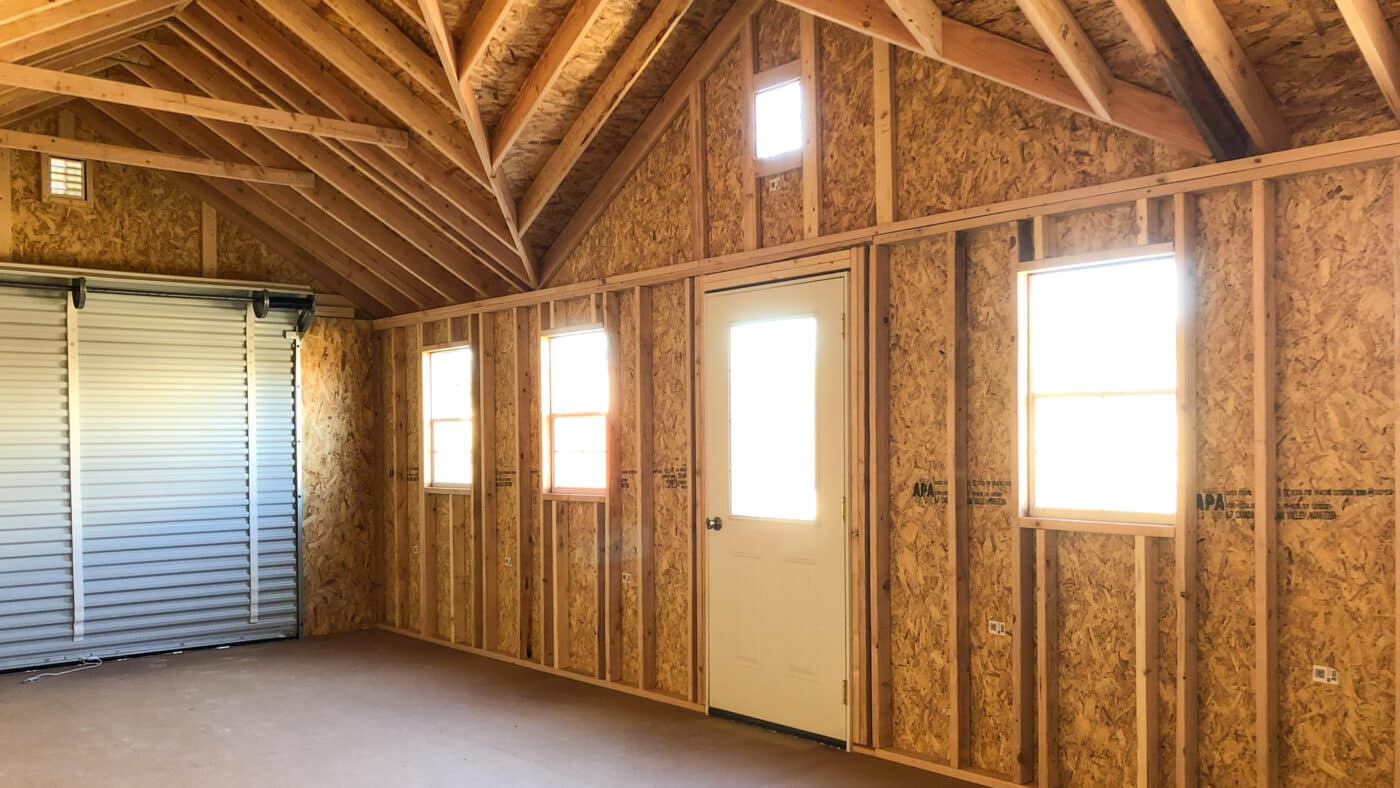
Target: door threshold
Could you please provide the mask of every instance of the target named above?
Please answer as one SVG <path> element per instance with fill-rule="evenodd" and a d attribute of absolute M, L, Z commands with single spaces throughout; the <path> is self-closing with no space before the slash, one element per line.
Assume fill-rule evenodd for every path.
<path fill-rule="evenodd" d="M 822 745 L 846 751 L 847 743 L 843 740 L 787 726 L 761 719 L 712 707 L 708 711 L 709 715 L 758 727 L 815 742 Z"/>

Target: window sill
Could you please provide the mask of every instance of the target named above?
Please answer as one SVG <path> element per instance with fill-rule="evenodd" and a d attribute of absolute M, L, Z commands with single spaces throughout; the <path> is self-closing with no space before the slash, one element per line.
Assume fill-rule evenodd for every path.
<path fill-rule="evenodd" d="M 1021 516 L 1018 523 L 1021 528 L 1033 530 L 1058 531 L 1167 538 L 1172 538 L 1175 534 L 1176 527 L 1171 524 L 1088 520 L 1025 516 Z"/>
<path fill-rule="evenodd" d="M 543 501 L 582 503 L 606 503 L 606 492 L 580 492 L 546 491 L 543 494 Z"/>
<path fill-rule="evenodd" d="M 432 485 L 423 485 L 423 491 L 428 494 L 465 495 L 470 495 L 473 491 L 472 486 L 454 486 Z"/>

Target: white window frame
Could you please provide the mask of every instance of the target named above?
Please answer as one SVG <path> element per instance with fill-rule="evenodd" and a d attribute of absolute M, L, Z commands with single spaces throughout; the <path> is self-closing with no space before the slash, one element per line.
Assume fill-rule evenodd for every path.
<path fill-rule="evenodd" d="M 594 323 L 541 331 L 540 336 L 540 398 L 542 422 L 541 435 L 542 450 L 541 461 L 543 493 L 547 495 L 568 496 L 605 497 L 607 489 L 606 483 L 607 442 L 605 437 L 603 448 L 603 458 L 605 470 L 603 486 L 594 488 L 570 487 L 559 487 L 554 485 L 554 457 L 553 448 L 554 422 L 556 417 L 603 417 L 606 430 L 611 429 L 611 417 L 609 412 L 554 412 L 551 401 L 552 373 L 550 342 L 557 337 L 589 333 L 602 333 L 606 339 L 607 334 L 603 325 Z M 610 387 L 610 371 L 606 365 L 601 370 L 605 380 Z M 609 410 L 615 405 L 609 400 Z"/>
<path fill-rule="evenodd" d="M 1034 409 L 1029 370 L 1030 349 L 1033 339 L 1029 330 L 1030 305 L 1029 292 L 1030 278 L 1035 275 L 1153 260 L 1174 259 L 1177 273 L 1177 312 L 1179 324 L 1176 340 L 1175 388 L 1161 391 L 1075 392 L 1072 396 L 1139 396 L 1153 394 L 1172 394 L 1176 400 L 1178 420 L 1177 437 L 1178 469 L 1183 452 L 1181 423 L 1183 388 L 1183 334 L 1179 323 L 1191 313 L 1186 303 L 1190 290 L 1186 285 L 1183 262 L 1170 242 L 1131 248 L 1031 260 L 1020 264 L 1016 278 L 1017 333 L 1018 485 L 1019 490 L 1018 515 L 1024 520 L 1081 523 L 1160 526 L 1174 526 L 1179 522 L 1183 503 L 1180 491 L 1182 480 L 1177 478 L 1177 511 L 1172 513 L 1121 512 L 1098 510 L 1039 508 L 1034 505 Z M 1039 398 L 1047 398 L 1067 395 L 1050 393 Z"/>
<path fill-rule="evenodd" d="M 458 342 L 424 348 L 421 353 L 421 375 L 422 447 L 423 454 L 421 483 L 426 491 L 441 491 L 453 493 L 471 492 L 479 461 L 476 450 L 479 440 L 477 420 L 477 405 L 478 369 L 476 352 L 469 342 Z M 467 418 L 439 418 L 432 415 L 431 356 L 438 353 L 466 350 L 472 353 L 468 367 L 470 376 L 469 386 L 470 392 Z M 468 423 L 472 438 L 467 450 L 470 464 L 467 483 L 437 481 L 434 460 L 433 426 L 439 423 Z"/>

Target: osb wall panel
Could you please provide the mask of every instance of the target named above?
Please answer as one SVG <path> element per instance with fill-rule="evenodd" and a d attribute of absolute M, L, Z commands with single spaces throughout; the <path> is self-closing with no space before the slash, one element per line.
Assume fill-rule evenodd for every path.
<path fill-rule="evenodd" d="M 819 104 L 821 139 L 820 177 L 821 181 L 820 225 L 822 234 L 838 233 L 875 225 L 873 94 L 873 52 L 871 38 L 841 26 L 817 22 L 820 78 Z"/>
<path fill-rule="evenodd" d="M 1278 470 L 1282 519 L 1279 530 L 1279 670 L 1282 773 L 1295 785 L 1390 783 L 1395 765 L 1395 650 L 1394 597 L 1395 372 L 1391 170 L 1385 166 L 1327 172 L 1281 182 L 1278 195 Z M 1312 665 L 1327 665 L 1340 671 L 1339 686 L 1312 681 Z M 1359 630 L 1355 622 L 1375 622 Z"/>
<path fill-rule="evenodd" d="M 691 151 L 687 112 L 682 111 L 598 220 L 592 225 L 555 280 L 558 285 L 680 262 L 688 259 L 692 232 L 690 179 Z"/>
<path fill-rule="evenodd" d="M 597 309 L 599 302 L 596 297 L 588 296 L 554 302 L 554 328 L 565 328 L 569 327 L 593 325 L 598 323 L 599 313 Z"/>
<path fill-rule="evenodd" d="M 949 554 L 947 512 L 948 474 L 945 448 L 948 428 L 946 387 L 937 383 L 948 379 L 948 338 L 943 326 L 943 308 L 949 293 L 948 236 L 892 248 L 890 257 L 889 362 L 892 371 L 889 390 L 890 424 L 889 469 L 891 672 L 895 747 L 948 762 L 949 700 Z"/>
<path fill-rule="evenodd" d="M 1058 769 L 1062 785 L 1102 786 L 1133 785 L 1135 777 L 1135 714 L 1134 543 L 1131 537 L 1068 533 L 1058 535 L 1059 583 L 1055 590 L 1060 625 L 1055 642 L 1059 668 L 1056 728 L 1060 745 Z"/>
<path fill-rule="evenodd" d="M 367 628 L 377 622 L 376 602 L 383 590 L 374 583 L 374 533 L 379 512 L 376 489 L 375 358 L 373 337 L 369 323 L 349 320 L 318 320 L 307 335 L 301 350 L 302 389 L 303 529 L 304 615 L 307 634 L 318 635 Z"/>
<path fill-rule="evenodd" d="M 754 17 L 755 66 L 759 72 L 797 60 L 800 56 L 799 35 L 799 23 L 800 13 L 792 7 L 770 0 L 758 10 Z"/>
<path fill-rule="evenodd" d="M 216 235 L 217 274 L 218 278 L 309 285 L 313 282 L 294 262 L 271 250 L 257 238 L 251 235 L 233 222 L 221 216 L 217 218 Z"/>
<path fill-rule="evenodd" d="M 515 391 L 516 369 L 516 326 L 513 311 L 507 310 L 483 315 L 481 319 L 492 321 L 494 333 L 494 377 L 493 381 L 495 412 L 486 417 L 494 419 L 496 478 L 485 481 L 495 488 L 495 524 L 497 557 L 497 641 L 494 648 L 505 653 L 516 654 L 520 646 L 518 582 L 520 567 L 516 561 L 520 519 L 518 488 L 517 448 L 519 444 Z"/>
<path fill-rule="evenodd" d="M 598 512 L 601 505 L 590 503 L 559 503 L 557 528 L 565 529 L 567 550 L 567 555 L 556 556 L 556 560 L 568 560 L 569 582 L 566 610 L 556 612 L 560 615 L 567 615 L 569 628 L 568 659 L 564 664 L 571 670 L 590 675 L 594 674 L 598 651 L 597 635 L 600 617 L 597 594 L 599 552 L 598 547 Z"/>
<path fill-rule="evenodd" d="M 400 560 L 395 522 L 396 506 L 394 502 L 397 484 L 389 472 L 394 461 L 393 448 L 396 425 L 391 418 L 395 397 L 393 331 L 378 331 L 375 335 L 376 429 L 378 433 L 380 455 L 376 459 L 376 491 L 380 505 L 377 531 L 375 535 L 376 545 L 381 552 L 377 580 L 383 589 L 380 595 L 380 622 L 390 626 L 400 626 L 398 601 L 402 590 L 398 575 Z"/>
<path fill-rule="evenodd" d="M 638 370 L 639 348 L 636 339 L 637 318 L 637 298 L 630 292 L 623 292 L 619 297 L 620 368 L 621 397 L 616 409 L 620 439 L 621 500 L 622 524 L 622 570 L 624 574 L 622 586 L 622 675 L 626 683 L 635 685 L 640 673 L 639 610 L 639 584 L 642 580 L 640 561 L 639 484 L 647 480 L 638 479 Z"/>
<path fill-rule="evenodd" d="M 1009 224 L 968 233 L 966 241 L 967 275 L 967 364 L 966 369 L 968 516 L 969 622 L 971 755 L 973 767 L 1005 774 L 1013 771 L 1015 721 L 1012 709 L 1012 636 L 989 633 L 988 622 L 1013 623 L 1012 594 L 1014 503 L 1008 498 L 1014 473 L 1012 448 L 1015 438 L 1008 415 L 1014 406 L 1016 384 L 1012 376 L 1016 322 L 1015 305 L 1006 297 L 1011 281 L 1016 235 Z"/>
<path fill-rule="evenodd" d="M 1197 549 L 1200 590 L 1198 605 L 1198 680 L 1201 781 L 1208 785 L 1250 784 L 1254 779 L 1255 750 L 1253 673 L 1254 653 L 1253 439 L 1251 241 L 1250 191 L 1246 186 L 1199 196 L 1195 217 L 1198 229 L 1196 267 L 1197 311 L 1197 466 L 1199 491 Z"/>
<path fill-rule="evenodd" d="M 747 152 L 743 139 L 746 98 L 742 89 L 742 62 L 740 46 L 736 43 L 704 81 L 706 192 L 708 247 L 711 256 L 738 252 L 743 249 L 744 169 L 741 163 Z"/>
<path fill-rule="evenodd" d="M 798 169 L 758 179 L 758 192 L 761 246 L 768 247 L 799 240 L 802 236 L 803 198 L 802 191 L 802 171 Z"/>
<path fill-rule="evenodd" d="M 689 334 L 686 312 L 688 282 L 663 285 L 653 289 L 651 318 L 653 325 L 653 420 L 655 549 L 657 689 L 679 697 L 689 696 L 690 629 L 691 546 L 694 532 L 689 509 L 691 476 L 689 438 L 689 402 L 690 372 L 686 363 Z"/>
<path fill-rule="evenodd" d="M 902 219 L 1128 178 L 1198 163 L 1143 138 L 897 48 L 895 52 L 895 184 L 897 218 Z"/>
<path fill-rule="evenodd" d="M 1070 254 L 1128 247 L 1136 244 L 1136 223 L 1134 206 L 1130 204 L 1111 206 L 1054 217 L 1046 222 L 1050 239 L 1050 255 Z"/>

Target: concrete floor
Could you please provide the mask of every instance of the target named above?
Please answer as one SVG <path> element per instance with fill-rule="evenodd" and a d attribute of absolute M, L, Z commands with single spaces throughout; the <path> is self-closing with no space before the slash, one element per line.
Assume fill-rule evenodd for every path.
<path fill-rule="evenodd" d="M 25 673 L 0 674 L 0 786 L 109 786 L 508 786 L 953 786 L 962 784 L 902 766 L 479 657 L 387 633 L 369 632 L 309 640 L 260 644 L 109 662 L 101 668 L 24 685 Z"/>

